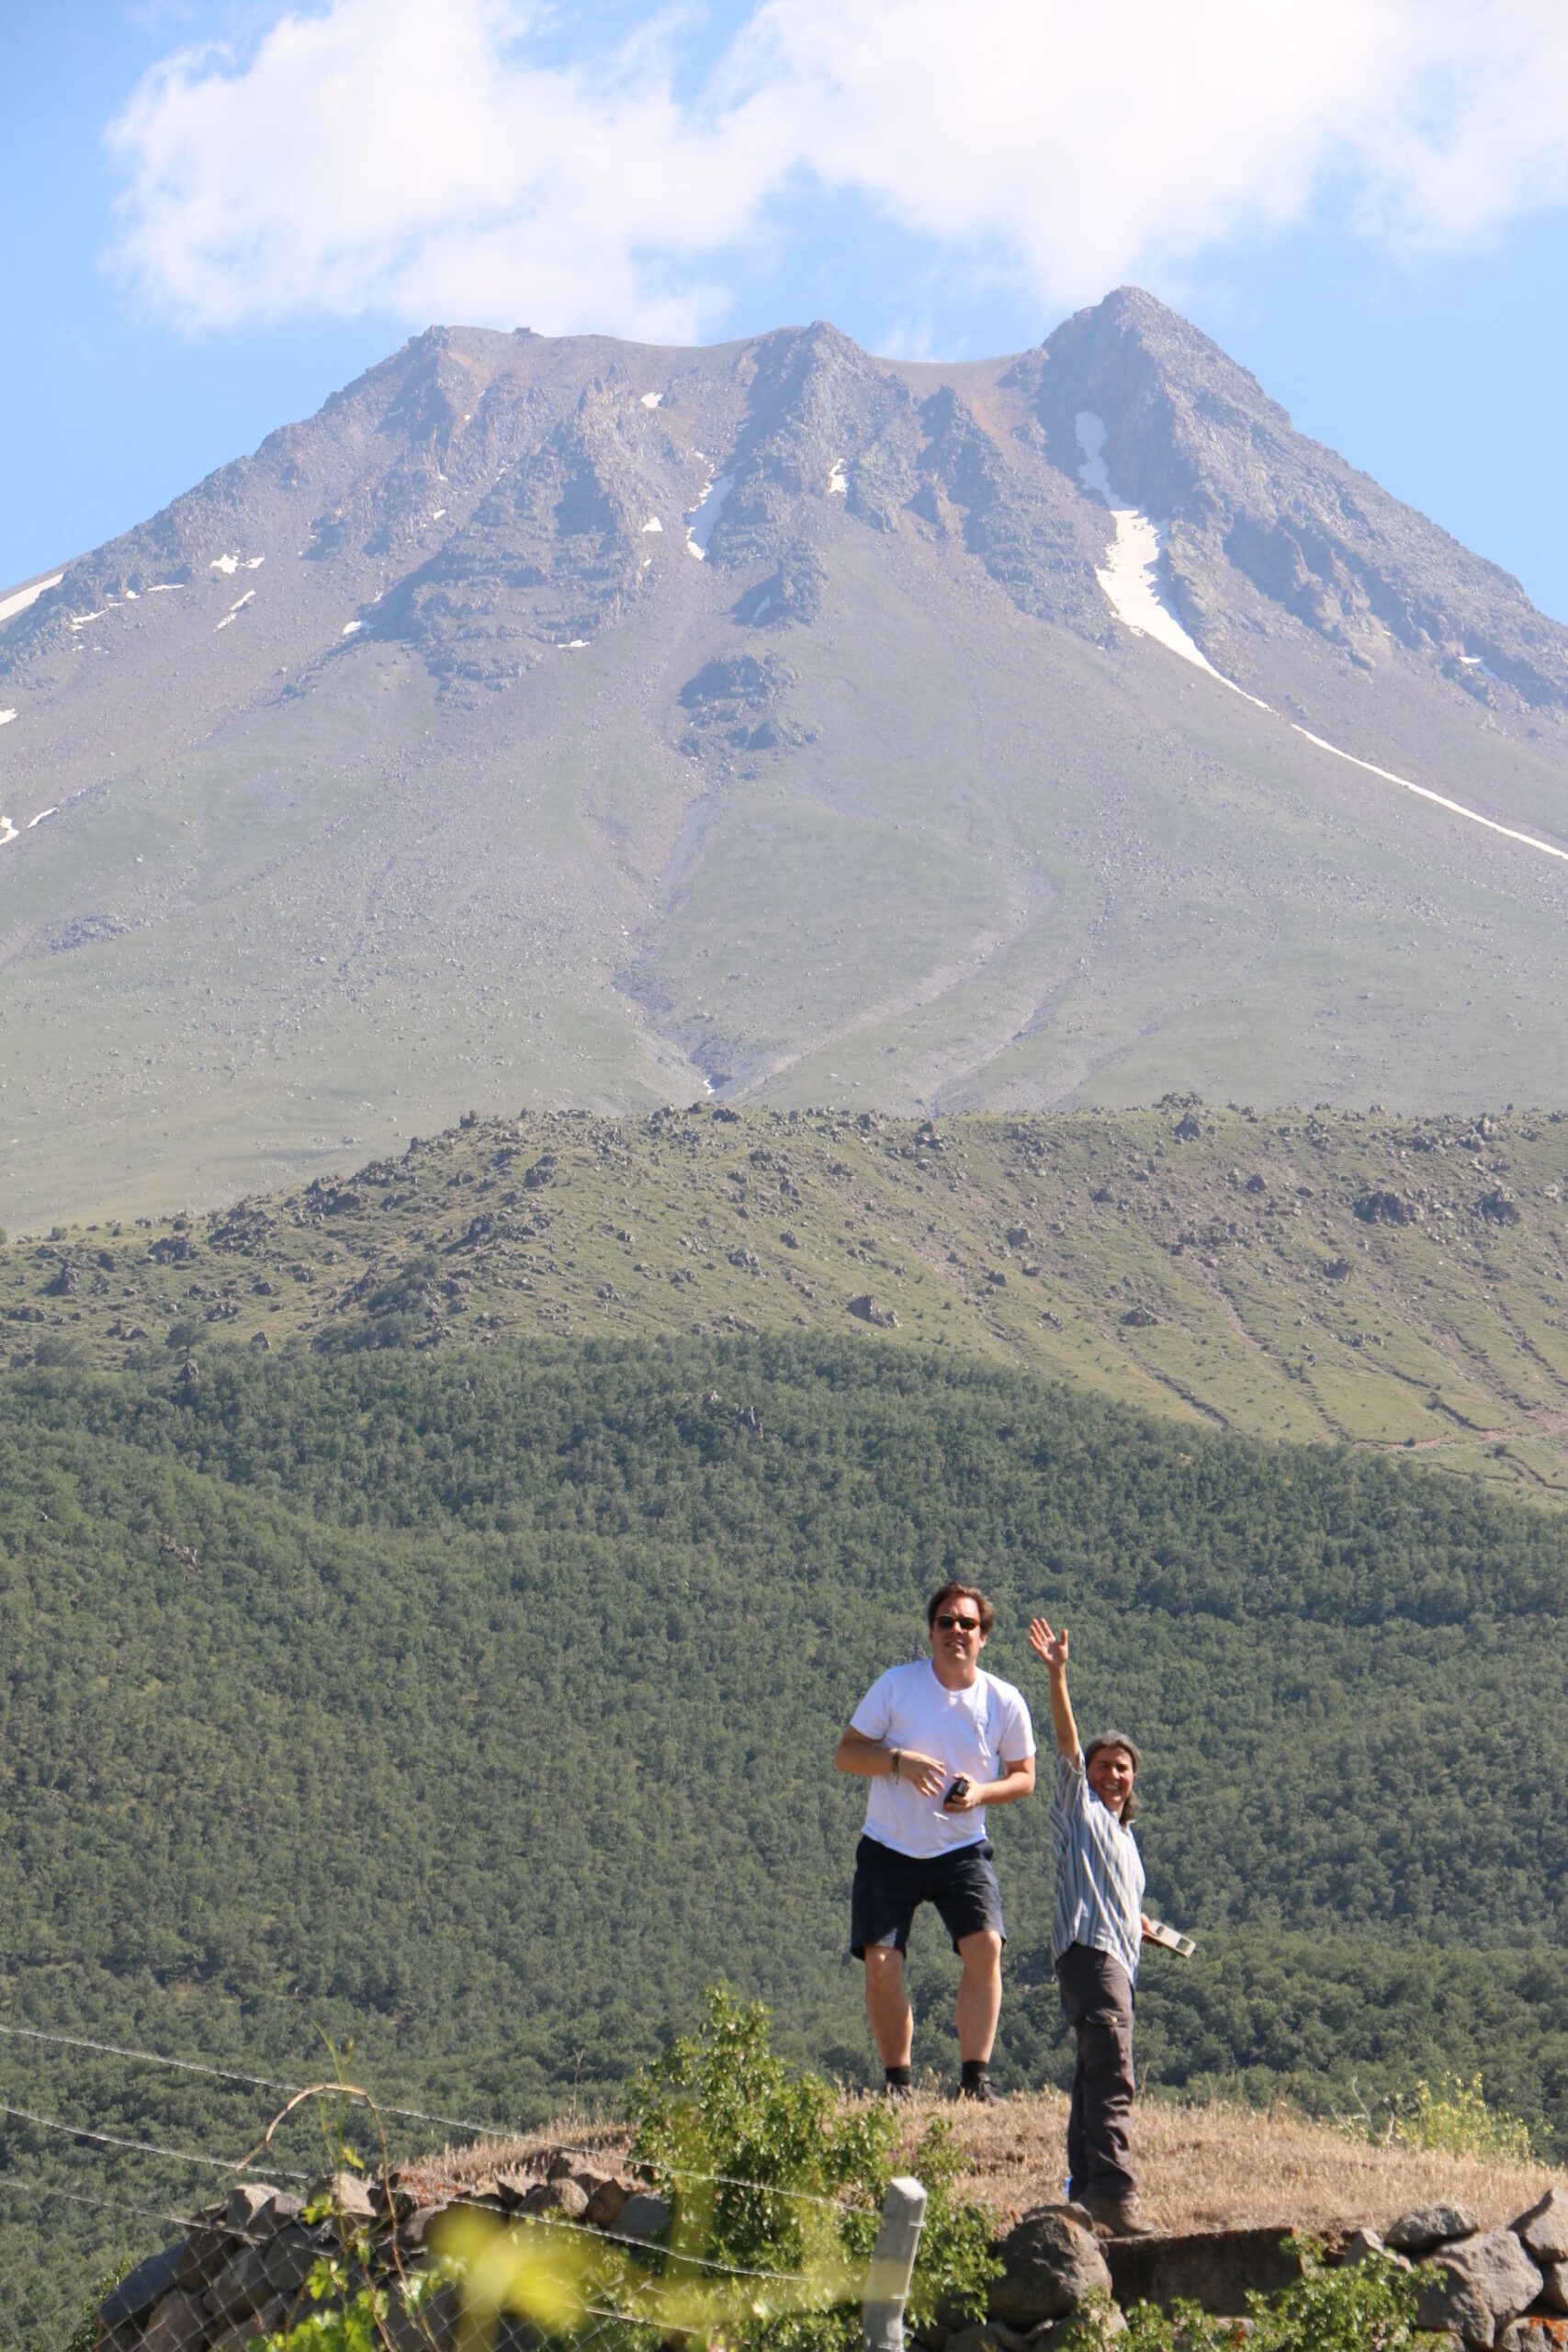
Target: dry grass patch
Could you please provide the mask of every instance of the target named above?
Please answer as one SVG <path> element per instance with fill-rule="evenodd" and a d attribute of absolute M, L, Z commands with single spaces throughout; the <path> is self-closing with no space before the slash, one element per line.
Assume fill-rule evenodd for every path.
<path fill-rule="evenodd" d="M 1148 2099 L 1135 2107 L 1132 2137 L 1143 2205 L 1156 2229 L 1175 2233 L 1264 2223 L 1287 2223 L 1319 2234 L 1365 2222 L 1381 2228 L 1415 2205 L 1446 2198 L 1471 2207 L 1485 2227 L 1505 2224 L 1563 2177 L 1542 2165 L 1514 2165 L 1361 2142 L 1279 2109 L 1262 2111 L 1224 2104 L 1190 2106 Z M 969 2160 L 964 2189 L 1002 2214 L 1056 2200 L 1064 2194 L 1066 2098 L 1058 2093 L 1010 2097 L 992 2109 L 950 2108 L 956 2137 Z"/>
<path fill-rule="evenodd" d="M 1503 2226 L 1564 2176 L 1543 2165 L 1517 2165 L 1361 2142 L 1280 2109 L 1264 2111 L 1219 2103 L 1195 2107 L 1148 2099 L 1134 2109 L 1134 2148 L 1145 2211 L 1156 2230 L 1179 2233 L 1258 2224 L 1286 2224 L 1324 2235 L 1365 2222 L 1380 2228 L 1416 2204 L 1449 2199 L 1470 2207 L 1484 2226 Z M 1064 2196 L 1066 2098 L 1050 2091 L 1008 2098 L 987 2110 L 920 2097 L 909 2107 L 907 2144 L 913 2145 L 932 2118 L 948 2120 L 967 2162 L 960 2187 L 1005 2220 Z M 472 2189 L 501 2172 L 533 2173 L 564 2147 L 609 2171 L 624 2163 L 628 2140 L 624 2127 L 566 2120 L 542 2133 L 439 2153 L 405 2169 L 423 2186 Z"/>

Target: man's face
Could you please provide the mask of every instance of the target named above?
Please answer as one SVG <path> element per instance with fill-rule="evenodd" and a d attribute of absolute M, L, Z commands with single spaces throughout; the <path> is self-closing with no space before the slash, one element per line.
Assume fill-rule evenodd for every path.
<path fill-rule="evenodd" d="M 1088 1782 L 1094 1794 L 1120 1819 L 1122 1808 L 1134 1787 L 1135 1770 L 1132 1758 L 1124 1747 L 1111 1745 L 1098 1748 L 1087 1767 Z"/>
<path fill-rule="evenodd" d="M 931 1627 L 931 1652 L 938 1661 L 958 1669 L 973 1667 L 985 1643 L 977 1601 L 969 1597 L 949 1596 L 941 1601 Z"/>

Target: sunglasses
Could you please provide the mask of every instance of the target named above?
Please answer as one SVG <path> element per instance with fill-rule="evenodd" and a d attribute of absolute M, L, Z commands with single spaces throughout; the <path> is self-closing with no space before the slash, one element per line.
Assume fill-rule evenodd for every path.
<path fill-rule="evenodd" d="M 944 1630 L 976 1633 L 980 1630 L 980 1620 L 976 1617 L 961 1616 L 947 1612 L 939 1612 L 932 1621 L 935 1626 Z"/>

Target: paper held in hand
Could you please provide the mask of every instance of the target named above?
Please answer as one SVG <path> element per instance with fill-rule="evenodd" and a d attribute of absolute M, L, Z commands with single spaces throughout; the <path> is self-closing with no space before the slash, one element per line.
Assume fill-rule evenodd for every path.
<path fill-rule="evenodd" d="M 1149 1919 L 1145 1931 L 1145 1938 L 1177 1953 L 1184 1959 L 1190 1959 L 1195 1955 L 1196 1946 L 1193 1939 L 1162 1922 Z"/>

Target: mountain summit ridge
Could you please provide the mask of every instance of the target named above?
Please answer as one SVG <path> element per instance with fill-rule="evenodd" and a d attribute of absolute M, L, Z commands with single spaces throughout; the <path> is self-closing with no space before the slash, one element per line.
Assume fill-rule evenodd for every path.
<path fill-rule="evenodd" d="M 1568 639 L 1509 579 L 1303 435 L 1243 368 L 1151 296 L 1122 288 L 1024 354 L 949 366 L 874 358 L 825 321 L 699 350 L 434 327 L 134 529 L 81 559 L 1 627 L 0 956 L 15 1050 L 0 1141 L 0 1216 L 215 1198 L 333 1164 L 352 1148 L 522 1099 L 613 1109 L 703 1091 L 910 1110 L 1147 1100 L 1173 1086 L 1258 1101 L 1387 1099 L 1430 1109 L 1551 1091 L 1568 1038 L 1559 959 Z M 1118 514 L 1085 474 L 1090 417 Z M 1442 795 L 1459 813 L 1399 792 L 1400 777 Z M 1481 838 L 1465 809 L 1524 839 Z"/>

